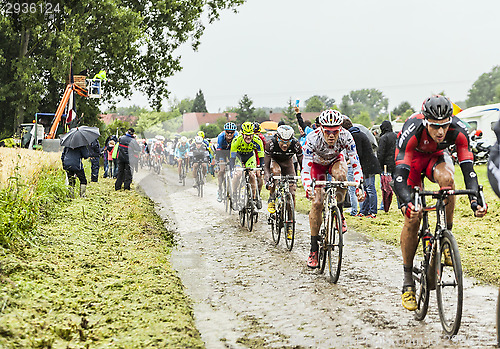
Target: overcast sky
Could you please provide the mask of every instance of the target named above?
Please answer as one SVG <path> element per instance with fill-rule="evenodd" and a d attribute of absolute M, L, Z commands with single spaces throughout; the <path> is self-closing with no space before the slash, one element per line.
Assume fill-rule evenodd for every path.
<path fill-rule="evenodd" d="M 247 94 L 254 102 L 255 107 L 284 107 L 289 98 L 304 100 L 315 94 L 328 96 L 340 103 L 342 96 L 355 89 L 374 88 L 381 90 L 388 99 L 390 110 L 406 99 L 416 108 L 420 108 L 422 101 L 431 94 L 443 91 L 454 101 L 464 101 L 475 79 L 500 63 L 500 0 L 423 0 L 418 1 L 398 0 L 249 0 L 235 12 L 223 12 L 219 21 L 206 27 L 198 52 L 193 52 L 188 44 L 181 50 L 183 70 L 169 80 L 169 89 L 177 99 L 193 98 L 200 87 L 204 94 L 209 112 L 219 112 L 230 106 L 236 106 L 243 95 Z M 118 105 L 147 105 L 146 97 L 135 94 L 132 98 Z"/>

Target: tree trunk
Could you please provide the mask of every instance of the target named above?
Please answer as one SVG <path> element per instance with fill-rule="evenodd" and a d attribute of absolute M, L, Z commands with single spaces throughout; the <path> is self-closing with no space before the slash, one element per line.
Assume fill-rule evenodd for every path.
<path fill-rule="evenodd" d="M 26 99 L 25 93 L 26 87 L 24 81 L 19 81 L 19 96 L 14 123 L 14 134 L 18 133 L 18 128 L 20 124 L 24 121 L 24 113 L 25 107 L 24 103 Z M 23 61 L 28 51 L 28 47 L 30 36 L 30 29 L 23 28 L 21 35 L 21 45 L 19 55 L 19 62 Z"/>

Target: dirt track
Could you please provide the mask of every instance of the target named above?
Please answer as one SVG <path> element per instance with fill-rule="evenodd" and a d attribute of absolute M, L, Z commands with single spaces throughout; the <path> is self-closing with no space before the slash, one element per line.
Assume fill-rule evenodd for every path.
<path fill-rule="evenodd" d="M 326 277 L 308 269 L 305 264 L 310 242 L 307 216 L 299 214 L 295 246 L 291 252 L 285 249 L 284 243 L 274 246 L 265 217 L 265 206 L 252 233 L 239 226 L 237 214 L 227 215 L 222 204 L 217 202 L 215 180 L 205 186 L 205 196 L 198 199 L 190 178 L 185 187 L 177 183 L 176 174 L 169 167 L 158 176 L 145 171 L 135 174 L 135 180 L 148 196 L 157 203 L 159 214 L 174 220 L 178 247 L 172 252 L 172 262 L 194 303 L 196 323 L 208 348 L 286 347 L 295 348 L 365 347 L 454 348 L 486 346 L 493 347 L 496 341 L 495 326 L 496 289 L 492 287 L 476 286 L 474 280 L 465 278 L 462 324 L 458 336 L 452 340 L 443 336 L 436 305 L 435 292 L 431 291 L 431 301 L 429 313 L 423 322 L 415 321 L 412 313 L 401 307 L 400 290 L 402 278 L 401 257 L 398 249 L 370 239 L 350 229 L 345 236 L 343 267 L 338 284 L 329 283 Z"/>

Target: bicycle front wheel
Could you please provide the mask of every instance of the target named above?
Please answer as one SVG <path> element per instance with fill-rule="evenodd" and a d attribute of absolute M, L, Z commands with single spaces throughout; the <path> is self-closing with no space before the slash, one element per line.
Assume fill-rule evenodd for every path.
<path fill-rule="evenodd" d="M 426 269 L 423 264 L 424 263 L 422 260 L 422 265 L 419 267 L 413 267 L 413 278 L 415 282 L 416 290 L 417 309 L 415 311 L 415 318 L 420 321 L 425 318 L 428 310 L 430 291 L 427 282 Z"/>
<path fill-rule="evenodd" d="M 246 202 L 245 200 L 246 214 L 247 215 L 246 219 L 248 231 L 252 232 L 254 221 L 254 204 L 252 198 L 252 193 L 251 186 L 248 182 L 246 185 Z"/>
<path fill-rule="evenodd" d="M 286 245 L 288 250 L 292 250 L 294 244 L 295 226 L 295 219 L 294 204 L 293 199 L 291 194 L 287 194 L 285 197 L 284 206 L 284 225 L 285 239 Z"/>
<path fill-rule="evenodd" d="M 442 326 L 446 334 L 450 336 L 456 335 L 460 327 L 461 321 L 463 302 L 463 282 L 461 262 L 458 246 L 454 237 L 449 230 L 444 230 L 436 250 L 436 292 L 439 314 Z"/>
<path fill-rule="evenodd" d="M 327 255 L 327 259 L 329 270 L 330 282 L 335 283 L 338 281 L 341 269 L 343 246 L 342 221 L 340 212 L 338 207 L 334 206 L 327 221 L 328 222 L 327 229 L 327 236 L 328 236 L 326 249 Z"/>

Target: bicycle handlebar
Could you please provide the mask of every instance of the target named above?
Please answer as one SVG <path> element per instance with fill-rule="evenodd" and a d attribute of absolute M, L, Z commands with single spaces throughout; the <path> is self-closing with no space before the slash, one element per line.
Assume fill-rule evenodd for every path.
<path fill-rule="evenodd" d="M 277 176 L 273 175 L 272 178 L 277 180 L 286 179 L 292 180 L 295 179 L 300 179 L 301 177 L 302 176 L 298 176 L 286 175 L 285 176 L 279 175 Z"/>

